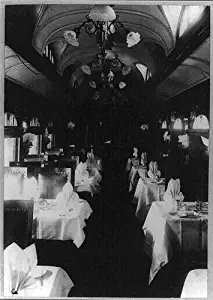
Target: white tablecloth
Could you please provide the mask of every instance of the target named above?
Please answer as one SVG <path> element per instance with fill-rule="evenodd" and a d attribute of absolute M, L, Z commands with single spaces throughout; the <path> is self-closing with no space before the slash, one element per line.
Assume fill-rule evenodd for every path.
<path fill-rule="evenodd" d="M 136 216 L 139 220 L 144 222 L 146 217 L 149 210 L 150 205 L 155 201 L 162 201 L 163 199 L 163 195 L 165 191 L 165 184 L 163 183 L 152 183 L 150 179 L 148 178 L 144 179 L 140 178 L 137 185 L 133 199 L 133 203 L 137 204 L 136 212 L 135 214 Z"/>
<path fill-rule="evenodd" d="M 189 272 L 184 283 L 183 290 L 182 288 L 181 298 L 207 298 L 207 269 L 196 269 Z"/>
<path fill-rule="evenodd" d="M 14 299 L 20 296 L 21 297 L 67 297 L 69 293 L 69 292 L 74 285 L 68 275 L 64 270 L 59 267 L 49 266 L 36 266 L 36 274 L 43 274 L 48 270 L 51 274 L 49 278 L 45 278 L 43 281 L 39 278 L 32 284 L 28 287 L 24 288 L 24 289 L 19 291 L 18 294 L 14 295 Z M 9 290 L 6 289 L 6 285 L 5 284 L 5 289 L 4 296 L 12 296 Z"/>
<path fill-rule="evenodd" d="M 144 250 L 151 259 L 152 260 L 150 272 L 149 284 L 161 268 L 170 261 L 175 251 L 183 251 L 183 253 L 194 251 L 200 252 L 201 251 L 207 251 L 207 215 L 201 215 L 195 216 L 193 211 L 188 211 L 189 215 L 183 218 L 178 215 L 180 212 L 176 215 L 169 214 L 164 201 L 157 201 L 152 203 L 152 204 L 143 227 L 144 232 L 146 237 Z M 190 207 L 190 202 L 186 204 Z"/>
<path fill-rule="evenodd" d="M 91 208 L 87 201 L 82 200 L 76 205 L 74 209 L 69 212 L 64 213 L 64 212 L 57 211 L 52 207 L 48 208 L 46 207 L 42 208 L 37 206 L 34 211 L 34 232 L 35 238 L 40 239 L 66 240 L 73 240 L 74 244 L 79 248 L 82 244 L 84 242 L 85 236 L 83 229 L 86 225 L 85 220 L 89 218 L 92 212 Z"/>

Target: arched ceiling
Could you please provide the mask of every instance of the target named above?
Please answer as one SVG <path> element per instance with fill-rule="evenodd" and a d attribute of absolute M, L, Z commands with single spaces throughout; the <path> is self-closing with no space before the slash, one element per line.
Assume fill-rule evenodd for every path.
<path fill-rule="evenodd" d="M 122 35 L 113 46 L 111 50 L 116 54 L 123 64 L 132 66 L 133 74 L 132 80 L 138 80 L 138 88 L 143 90 L 145 86 L 144 77 L 135 66 L 138 62 L 146 67 L 152 76 L 148 86 L 151 91 L 155 90 L 155 99 L 162 99 L 167 100 L 204 81 L 209 79 L 210 72 L 209 7 L 205 8 L 196 19 L 191 18 L 196 14 L 186 6 L 144 5 L 130 5 L 114 4 L 113 8 L 115 12 L 119 16 L 122 23 L 132 31 L 139 32 L 142 40 L 134 47 L 128 49 Z M 7 5 L 5 11 L 5 76 L 9 79 L 20 83 L 31 89 L 38 91 L 48 98 L 56 97 L 72 99 L 73 88 L 70 84 L 71 77 L 81 65 L 88 64 L 99 51 L 95 38 L 87 35 L 83 30 L 79 37 L 80 47 L 75 47 L 67 43 L 63 36 L 64 31 L 72 29 L 81 24 L 86 18 L 93 5 L 78 4 L 62 5 Z M 44 54 L 47 45 L 51 51 L 54 60 L 50 61 Z M 188 24 L 189 28 L 180 37 L 181 29 Z M 129 85 L 131 89 L 131 79 Z"/>
<path fill-rule="evenodd" d="M 96 43 L 95 37 L 90 37 L 83 30 L 79 40 L 80 46 L 77 48 L 66 43 L 63 37 L 63 32 L 66 30 L 71 30 L 80 25 L 86 18 L 93 5 L 64 5 L 59 7 L 58 5 L 51 5 L 43 8 L 39 15 L 33 37 L 33 47 L 42 55 L 46 46 L 48 45 L 52 45 L 57 57 L 57 68 L 59 73 L 62 74 L 65 68 L 76 61 L 80 60 L 83 64 L 87 64 L 97 54 L 99 50 Z M 130 6 L 122 5 L 116 5 L 114 8 L 116 14 L 119 15 L 120 19 L 127 28 L 131 28 L 132 31 L 139 32 L 142 38 L 142 42 L 130 50 L 124 43 L 114 46 L 112 50 L 116 53 L 118 53 L 120 58 L 124 61 L 126 65 L 130 65 L 134 62 L 141 62 L 149 67 L 154 74 L 156 68 L 150 52 L 146 47 L 146 43 L 152 42 L 159 45 L 164 50 L 165 56 L 174 48 L 174 38 L 167 20 L 160 6 L 140 6 L 134 5 Z"/>

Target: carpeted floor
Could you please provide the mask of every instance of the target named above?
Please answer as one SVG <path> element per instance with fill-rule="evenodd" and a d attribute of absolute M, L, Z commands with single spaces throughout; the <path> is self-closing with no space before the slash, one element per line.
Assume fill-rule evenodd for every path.
<path fill-rule="evenodd" d="M 172 261 L 159 272 L 152 284 L 148 287 L 148 282 L 150 262 L 143 250 L 144 237 L 141 224 L 134 215 L 134 206 L 131 201 L 132 197 L 127 190 L 126 174 L 124 172 L 125 167 L 115 170 L 106 167 L 104 174 L 102 192 L 96 199 L 88 199 L 94 211 L 87 223 L 87 227 L 85 228 L 86 240 L 78 250 L 71 241 L 47 241 L 41 240 L 36 242 L 39 260 L 39 264 L 48 265 L 60 266 L 69 274 L 75 285 L 68 296 L 72 297 L 179 297 L 186 276 L 188 272 L 193 266 L 189 263 L 183 262 L 181 258 L 177 258 Z"/>

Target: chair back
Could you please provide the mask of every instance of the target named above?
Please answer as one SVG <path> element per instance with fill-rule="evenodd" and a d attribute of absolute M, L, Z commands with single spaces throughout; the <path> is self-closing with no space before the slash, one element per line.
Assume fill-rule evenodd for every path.
<path fill-rule="evenodd" d="M 5 200 L 4 203 L 4 250 L 8 246 L 14 242 L 18 244 L 20 247 L 24 248 L 32 243 L 32 234 L 33 218 L 33 214 L 34 200 Z"/>
<path fill-rule="evenodd" d="M 63 187 L 66 183 L 67 181 L 71 181 L 71 172 L 72 172 L 71 168 L 40 168 L 38 171 L 38 180 L 39 184 L 40 198 L 47 199 L 56 199 L 56 196 L 61 192 Z"/>

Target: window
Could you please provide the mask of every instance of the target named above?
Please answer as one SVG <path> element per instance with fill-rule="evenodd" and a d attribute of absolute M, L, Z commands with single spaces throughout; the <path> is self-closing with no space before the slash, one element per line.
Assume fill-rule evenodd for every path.
<path fill-rule="evenodd" d="M 167 5 L 162 5 L 163 9 L 166 16 L 171 29 L 174 37 L 176 37 L 176 35 L 179 19 L 181 12 L 183 6 Z"/>
<path fill-rule="evenodd" d="M 177 118 L 174 123 L 173 129 L 180 130 L 184 129 L 183 128 L 183 123 L 181 119 L 179 118 Z"/>
<path fill-rule="evenodd" d="M 204 130 L 208 130 L 209 128 L 209 122 L 206 116 L 204 115 L 200 115 L 196 117 L 194 122 L 193 125 L 193 129 L 197 129 L 202 130 L 200 129 Z"/>
<path fill-rule="evenodd" d="M 163 120 L 162 127 L 160 128 L 164 129 L 167 129 L 167 124 L 166 119 L 164 122 Z"/>
<path fill-rule="evenodd" d="M 143 77 L 144 81 L 147 82 L 151 77 L 151 73 L 150 71 L 145 65 L 137 63 L 136 66 L 137 68 L 140 72 Z"/>
<path fill-rule="evenodd" d="M 180 26 L 179 37 L 180 37 L 197 21 L 198 21 L 202 14 L 205 8 L 205 6 L 186 6 L 183 14 Z"/>
<path fill-rule="evenodd" d="M 50 62 L 54 64 L 54 60 L 51 49 L 50 50 L 49 46 L 46 46 L 43 53 L 44 53 L 44 55 L 48 58 Z"/>
<path fill-rule="evenodd" d="M 144 79 L 145 81 L 146 79 L 147 67 L 141 64 L 136 64 L 136 66 L 142 75 Z"/>

